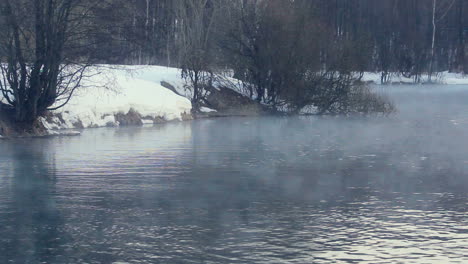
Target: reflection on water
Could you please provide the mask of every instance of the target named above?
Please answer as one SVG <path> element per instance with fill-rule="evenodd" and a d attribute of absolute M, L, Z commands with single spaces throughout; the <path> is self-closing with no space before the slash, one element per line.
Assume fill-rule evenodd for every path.
<path fill-rule="evenodd" d="M 419 90 L 404 86 L 391 92 L 401 111 L 397 116 L 389 118 L 239 118 L 173 123 L 151 128 L 94 129 L 85 131 L 81 137 L 25 140 L 0 143 L 0 263 L 326 263 L 468 263 L 468 121 L 468 92 L 457 87 L 443 93 L 435 87 Z"/>
<path fill-rule="evenodd" d="M 59 247 L 61 238 L 60 230 L 63 226 L 63 220 L 56 205 L 56 174 L 54 157 L 53 153 L 47 154 L 47 141 L 37 142 L 19 142 L 2 144 L 2 152 L 10 154 L 12 158 L 6 163 L 2 163 L 1 170 L 6 171 L 1 180 L 0 208 L 1 236 L 0 240 L 1 252 L 0 262 L 7 264 L 7 260 L 13 259 L 20 263 L 53 262 L 58 255 L 62 253 Z"/>

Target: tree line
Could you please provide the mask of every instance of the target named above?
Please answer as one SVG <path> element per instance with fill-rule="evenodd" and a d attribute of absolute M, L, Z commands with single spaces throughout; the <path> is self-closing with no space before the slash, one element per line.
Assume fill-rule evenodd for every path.
<path fill-rule="evenodd" d="M 467 47 L 466 40 L 468 33 L 468 3 L 463 0 L 240 0 L 135 0 L 125 1 L 130 9 L 121 11 L 131 11 L 127 15 L 117 14 L 121 28 L 119 38 L 129 40 L 132 44 L 125 47 L 123 54 L 119 63 L 138 64 L 157 64 L 183 68 L 184 75 L 191 83 L 194 91 L 192 101 L 197 105 L 203 96 L 203 86 L 212 81 L 214 72 L 224 69 L 233 70 L 235 77 L 246 82 L 248 92 L 251 97 L 278 108 L 288 105 L 291 111 L 299 111 L 304 105 L 313 104 L 328 112 L 337 105 L 348 105 L 339 102 L 349 101 L 351 85 L 356 79 L 349 77 L 350 72 L 361 74 L 366 71 L 381 72 L 381 82 L 386 83 L 392 74 L 402 75 L 420 83 L 422 74 L 429 74 L 429 80 L 440 71 L 447 71 L 468 73 Z M 117 42 L 115 48 L 106 49 L 114 51 L 120 46 Z M 336 111 L 350 111 L 346 107 Z"/>
<path fill-rule="evenodd" d="M 320 62 L 326 64 L 335 45 L 345 42 L 350 48 L 348 56 L 353 62 L 352 69 L 356 71 L 370 71 L 399 72 L 406 75 L 418 75 L 424 72 L 435 71 L 445 71 L 468 72 L 468 64 L 466 58 L 466 40 L 468 33 L 468 2 L 463 0 L 307 0 L 140 0 L 120 1 L 113 1 L 115 6 L 113 15 L 116 23 L 111 25 L 120 29 L 112 32 L 114 38 L 129 40 L 132 44 L 121 46 L 121 42 L 116 42 L 106 50 L 112 52 L 121 51 L 121 56 L 103 53 L 103 62 L 135 64 L 159 64 L 179 67 L 182 63 L 183 51 L 180 44 L 186 40 L 188 23 L 194 23 L 195 18 L 212 21 L 203 25 L 210 34 L 209 41 L 216 45 L 224 41 L 232 33 L 227 29 L 234 24 L 244 23 L 252 26 L 257 25 L 258 19 L 266 9 L 271 10 L 271 20 L 295 19 L 299 25 L 294 29 L 298 35 L 310 33 L 311 28 L 322 31 L 320 35 L 315 32 L 315 39 L 321 38 L 328 42 L 326 46 L 321 48 Z M 230 64 L 222 59 L 228 57 L 229 50 L 218 50 L 217 58 L 221 64 Z M 295 8 L 299 8 L 306 20 L 301 21 L 297 12 L 291 12 Z"/>
<path fill-rule="evenodd" d="M 2 75 L 0 89 L 7 104 L 13 108 L 17 121 L 30 122 L 59 102 L 66 103 L 85 76 L 87 66 L 95 64 L 135 64 L 164 65 L 182 68 L 183 77 L 191 84 L 194 108 L 203 103 L 204 93 L 221 72 L 229 71 L 238 79 L 243 81 L 246 92 L 250 97 L 275 109 L 296 112 L 310 105 L 318 108 L 320 112 L 380 111 L 386 105 L 364 87 L 356 85 L 360 73 L 367 71 L 380 71 L 383 83 L 394 73 L 419 80 L 422 74 L 427 73 L 431 76 L 440 71 L 468 72 L 468 63 L 466 59 L 468 27 L 468 2 L 461 0 L 216 0 L 0 0 L 0 54 Z M 371 96 L 376 100 L 363 100 Z"/>

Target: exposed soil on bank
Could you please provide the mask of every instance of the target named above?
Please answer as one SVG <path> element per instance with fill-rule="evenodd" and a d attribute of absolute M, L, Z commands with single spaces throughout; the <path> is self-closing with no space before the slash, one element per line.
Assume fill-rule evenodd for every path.
<path fill-rule="evenodd" d="M 194 113 L 194 118 L 210 118 L 219 117 L 242 116 L 256 116 L 278 114 L 270 108 L 258 102 L 231 89 L 224 87 L 220 87 L 218 88 L 210 88 L 209 93 L 206 97 L 202 106 L 216 111 L 210 112 L 198 112 Z"/>
<path fill-rule="evenodd" d="M 45 136 L 50 134 L 45 127 L 38 121 L 36 121 L 32 124 L 19 123 L 14 120 L 14 114 L 13 110 L 4 105 L 0 104 L 0 138 L 20 137 L 24 137 Z"/>

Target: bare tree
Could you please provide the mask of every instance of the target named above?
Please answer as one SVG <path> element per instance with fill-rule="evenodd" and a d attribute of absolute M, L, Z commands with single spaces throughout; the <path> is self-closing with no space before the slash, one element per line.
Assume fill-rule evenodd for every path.
<path fill-rule="evenodd" d="M 430 55 L 429 76 L 429 82 L 433 81 L 432 80 L 432 76 L 434 71 L 435 52 L 436 44 L 437 23 L 445 17 L 448 13 L 454 4 L 456 0 L 450 0 L 447 5 L 448 5 L 444 11 L 445 12 L 439 16 L 441 17 L 437 17 L 437 12 L 439 8 L 437 0 L 433 0 L 432 3 L 432 28 L 431 49 Z"/>
<path fill-rule="evenodd" d="M 316 1 L 295 1 L 273 0 L 266 1 L 244 0 L 238 13 L 234 14 L 240 20 L 238 24 L 233 23 L 221 43 L 226 52 L 232 54 L 232 64 L 238 78 L 254 87 L 256 100 L 265 104 L 276 110 L 297 113 L 307 107 L 313 106 L 321 113 L 338 113 L 343 114 L 351 112 L 378 112 L 388 109 L 382 106 L 387 102 L 372 95 L 371 91 L 357 84 L 358 78 L 352 73 L 357 69 L 363 72 L 365 63 L 359 64 L 357 51 L 363 52 L 357 46 L 362 44 L 361 39 L 354 40 L 344 34 L 344 23 L 337 27 L 339 32 L 332 31 L 317 14 L 321 11 Z M 372 104 L 380 107 L 370 107 Z"/>
<path fill-rule="evenodd" d="M 212 74 L 212 70 L 210 66 L 212 62 L 212 42 L 211 38 L 216 14 L 218 6 L 216 1 L 208 0 L 178 0 L 176 5 L 177 19 L 177 39 L 176 39 L 180 54 L 180 66 L 182 70 L 182 77 L 189 81 L 189 87 L 193 93 L 191 99 L 194 111 L 198 111 L 204 92 L 204 85 L 210 85 Z"/>
<path fill-rule="evenodd" d="M 1 56 L 5 62 L 0 65 L 1 71 L 0 89 L 6 101 L 14 111 L 14 119 L 19 123 L 32 124 L 38 116 L 43 115 L 52 106 L 55 110 L 65 105 L 79 86 L 89 64 L 85 58 L 90 54 L 88 50 L 94 44 L 86 41 L 93 26 L 86 18 L 91 15 L 92 9 L 96 5 L 93 1 L 77 0 L 1 0 L 1 6 L 4 11 L 2 15 Z"/>

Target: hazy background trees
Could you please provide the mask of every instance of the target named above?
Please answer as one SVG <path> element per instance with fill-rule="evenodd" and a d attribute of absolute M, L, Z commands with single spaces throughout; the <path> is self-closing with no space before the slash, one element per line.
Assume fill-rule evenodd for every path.
<path fill-rule="evenodd" d="M 189 33 L 204 35 L 208 31 L 210 36 L 207 45 L 211 51 L 222 46 L 223 50 L 216 50 L 215 58 L 217 66 L 231 66 L 230 49 L 226 49 L 225 35 L 237 33 L 226 29 L 235 27 L 245 33 L 244 39 L 259 31 L 277 33 L 279 21 L 297 20 L 296 35 L 309 34 L 320 30 L 323 34 L 313 36 L 316 42 L 326 41 L 326 45 L 321 46 L 319 59 L 322 64 L 327 65 L 334 60 L 332 52 L 336 52 L 335 46 L 346 42 L 349 48 L 347 57 L 354 71 L 369 71 L 396 72 L 417 78 L 421 73 L 430 71 L 431 63 L 434 71 L 468 71 L 468 64 L 465 59 L 467 49 L 466 38 L 468 31 L 468 2 L 464 0 L 301 0 L 294 1 L 284 0 L 198 0 L 106 0 L 112 7 L 99 13 L 101 23 L 109 25 L 109 33 L 116 41 L 112 47 L 102 47 L 102 62 L 133 64 L 153 64 L 175 66 L 179 67 L 183 62 L 185 50 L 180 44 Z M 194 19 L 196 13 L 203 16 L 203 29 L 183 23 Z M 265 19 L 265 15 L 277 19 L 277 23 L 258 24 Z M 301 12 L 290 10 L 302 7 Z M 112 23 L 105 22 L 108 18 L 113 18 Z"/>
<path fill-rule="evenodd" d="M 179 66 L 182 71 L 182 77 L 189 81 L 191 89 L 192 95 L 191 99 L 194 111 L 197 111 L 202 100 L 205 86 L 210 84 L 213 72 L 215 47 L 212 38 L 217 16 L 220 9 L 219 2 L 208 0 L 174 0 L 174 5 L 176 9 L 176 18 L 177 22 L 176 29 L 177 34 L 175 40 L 176 47 L 179 52 Z"/>
<path fill-rule="evenodd" d="M 392 74 L 400 74 L 419 82 L 422 74 L 443 71 L 468 72 L 466 37 L 468 33 L 468 3 L 464 0 L 301 0 L 294 1 L 284 0 L 137 0 L 128 1 L 107 0 L 114 7 L 101 13 L 101 17 L 114 17 L 113 23 L 109 23 L 109 37 L 115 40 L 113 46 L 101 47 L 100 58 L 102 63 L 145 64 L 156 64 L 191 69 L 183 72 L 194 88 L 192 101 L 199 101 L 201 91 L 198 87 L 202 85 L 207 76 L 197 76 L 225 69 L 232 69 L 236 77 L 252 84 L 246 86 L 252 98 L 276 103 L 278 97 L 285 93 L 284 82 L 292 86 L 291 80 L 297 80 L 293 68 L 331 70 L 338 69 L 343 73 L 349 72 L 380 71 L 382 82 L 386 82 Z"/>

